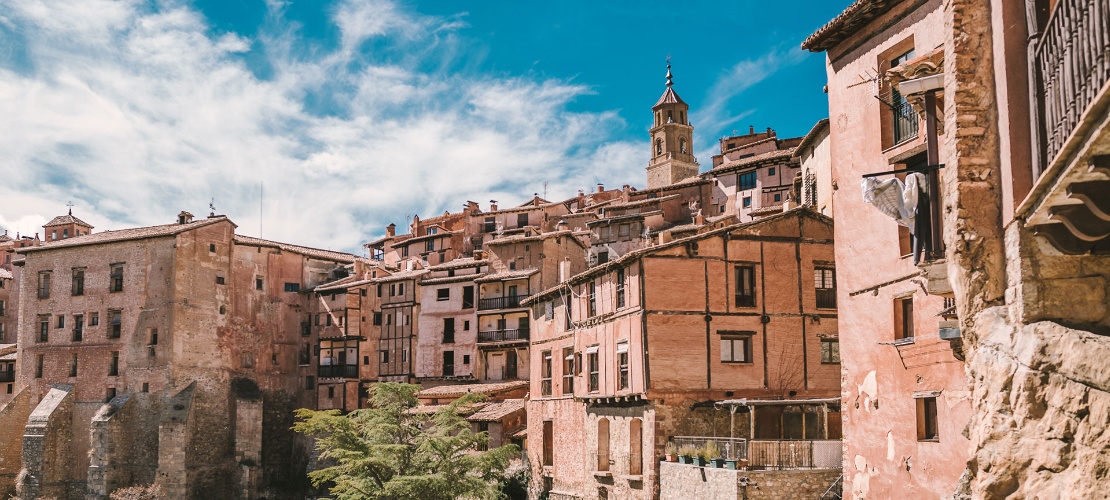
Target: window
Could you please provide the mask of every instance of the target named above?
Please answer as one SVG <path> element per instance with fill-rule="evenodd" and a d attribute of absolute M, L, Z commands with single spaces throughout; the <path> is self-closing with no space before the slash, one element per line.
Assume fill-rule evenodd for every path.
<path fill-rule="evenodd" d="M 618 226 L 618 236 L 622 238 L 626 238 L 630 236 L 631 224 L 622 224 Z"/>
<path fill-rule="evenodd" d="M 119 351 L 112 351 L 110 354 L 109 368 L 108 373 L 109 376 L 118 376 L 119 370 Z"/>
<path fill-rule="evenodd" d="M 743 197 L 742 202 L 742 208 L 751 208 L 751 204 L 752 198 L 750 197 Z"/>
<path fill-rule="evenodd" d="M 218 275 L 216 277 L 216 284 L 220 285 L 224 285 L 225 284 L 225 280 L 224 276 Z"/>
<path fill-rule="evenodd" d="M 158 343 L 158 333 L 157 329 L 150 329 L 149 332 L 149 345 L 157 345 Z"/>
<path fill-rule="evenodd" d="M 725 363 L 752 363 L 753 359 L 752 352 L 752 339 L 754 332 L 728 331 L 719 332 L 721 339 L 721 361 Z"/>
<path fill-rule="evenodd" d="M 84 294 L 84 269 L 72 269 L 72 279 L 71 294 L 74 296 L 79 296 Z"/>
<path fill-rule="evenodd" d="M 616 306 L 618 309 L 626 306 L 625 281 L 625 272 L 624 268 L 617 269 L 616 298 Z"/>
<path fill-rule="evenodd" d="M 284 291 L 286 292 L 295 293 L 299 292 L 300 287 L 300 283 L 284 283 Z"/>
<path fill-rule="evenodd" d="M 441 288 L 437 290 L 437 301 L 446 301 L 450 299 L 450 288 Z"/>
<path fill-rule="evenodd" d="M 443 343 L 454 343 L 455 323 L 455 318 L 444 318 L 443 321 Z"/>
<path fill-rule="evenodd" d="M 443 351 L 443 376 L 454 376 L 454 351 Z"/>
<path fill-rule="evenodd" d="M 108 338 L 117 339 L 121 337 L 122 312 L 118 310 L 113 311 L 109 310 L 108 315 L 110 324 L 108 334 Z"/>
<path fill-rule="evenodd" d="M 687 152 L 687 142 L 685 138 L 680 138 L 680 150 L 682 154 L 686 154 Z"/>
<path fill-rule="evenodd" d="M 469 320 L 464 320 L 463 325 L 463 331 L 469 331 L 470 329 L 470 324 Z"/>
<path fill-rule="evenodd" d="M 56 318 L 56 328 L 61 329 L 65 328 L 65 316 L 63 315 L 58 315 Z"/>
<path fill-rule="evenodd" d="M 656 154 L 657 156 L 662 154 L 662 140 L 657 138 L 655 142 L 655 146 Z"/>
<path fill-rule="evenodd" d="M 897 90 L 892 88 L 890 99 L 890 108 L 892 112 L 893 142 L 897 144 L 917 136 L 919 123 L 917 113 L 910 104 Z M 915 53 L 912 49 L 890 60 L 890 68 L 895 67 L 913 58 Z"/>
<path fill-rule="evenodd" d="M 830 339 L 822 339 L 821 344 L 821 362 L 824 364 L 839 364 L 840 362 L 839 344 L 838 340 Z"/>
<path fill-rule="evenodd" d="M 42 354 L 36 355 L 35 374 L 35 378 L 43 378 L 43 370 L 44 360 Z"/>
<path fill-rule="evenodd" d="M 542 426 L 542 465 L 546 467 L 551 467 L 553 464 L 553 421 L 549 420 L 544 420 Z"/>
<path fill-rule="evenodd" d="M 469 365 L 470 363 L 470 355 L 463 355 L 463 362 L 461 362 L 465 365 Z"/>
<path fill-rule="evenodd" d="M 496 221 L 494 217 L 485 217 L 483 227 L 483 232 L 491 233 L 496 231 Z"/>
<path fill-rule="evenodd" d="M 935 395 L 934 397 L 920 397 L 916 398 L 917 408 L 917 432 L 919 441 L 939 441 L 939 437 L 937 415 L 937 403 Z"/>
<path fill-rule="evenodd" d="M 552 392 L 552 354 L 550 350 L 541 351 L 541 377 L 540 384 L 542 396 L 551 396 Z"/>
<path fill-rule="evenodd" d="M 611 235 L 611 230 L 609 226 L 604 226 L 599 229 L 599 238 L 602 240 L 606 240 L 610 239 Z"/>
<path fill-rule="evenodd" d="M 216 251 L 216 246 L 214 243 L 210 243 L 209 246 L 209 252 L 211 253 L 215 253 Z"/>
<path fill-rule="evenodd" d="M 255 289 L 259 291 L 263 290 L 263 279 L 261 278 L 256 278 L 255 281 Z"/>
<path fill-rule="evenodd" d="M 769 176 L 773 176 L 776 175 L 776 168 L 774 167 L 770 167 L 768 170 L 768 174 Z"/>
<path fill-rule="evenodd" d="M 642 452 L 642 420 L 638 418 L 630 419 L 629 428 L 629 475 L 641 475 L 643 463 Z"/>
<path fill-rule="evenodd" d="M 516 264 L 515 260 L 509 262 L 509 270 L 515 270 L 516 268 Z"/>
<path fill-rule="evenodd" d="M 618 382 L 618 390 L 627 389 L 629 388 L 629 363 L 628 342 L 622 342 L 617 344 L 616 350 L 617 352 L 619 377 Z"/>
<path fill-rule="evenodd" d="M 124 284 L 123 278 L 124 268 L 122 264 L 114 264 L 111 266 L 110 277 L 110 285 L 109 292 L 122 292 Z"/>
<path fill-rule="evenodd" d="M 597 265 L 601 265 L 607 263 L 609 260 L 609 251 L 602 251 L 597 253 Z"/>
<path fill-rule="evenodd" d="M 462 290 L 463 291 L 462 304 L 462 308 L 465 309 L 474 308 L 474 286 L 464 286 Z"/>
<path fill-rule="evenodd" d="M 597 426 L 597 450 L 596 471 L 609 471 L 610 462 L 609 457 L 609 448 L 610 444 L 609 433 L 609 420 L 606 418 L 599 418 Z"/>
<path fill-rule="evenodd" d="M 332 317 L 330 313 L 325 315 L 325 326 L 331 326 L 332 324 Z"/>
<path fill-rule="evenodd" d="M 399 283 L 398 286 L 398 295 L 403 296 L 405 293 L 405 283 Z"/>
<path fill-rule="evenodd" d="M 51 275 L 51 271 L 42 271 L 38 273 L 37 290 L 37 296 L 41 299 L 45 299 L 50 297 Z"/>
<path fill-rule="evenodd" d="M 78 374 L 78 354 L 72 354 L 70 363 L 69 368 L 69 377 L 76 377 Z"/>
<path fill-rule="evenodd" d="M 915 335 L 914 329 L 913 312 L 913 296 L 908 297 L 895 300 L 895 341 L 901 341 L 907 343 L 912 343 Z"/>
<path fill-rule="evenodd" d="M 529 225 L 528 214 L 524 213 L 522 214 L 518 214 L 517 219 L 517 227 L 524 227 Z"/>
<path fill-rule="evenodd" d="M 380 326 L 382 323 L 382 313 L 380 312 L 374 312 L 373 315 L 373 325 L 376 326 Z"/>
<path fill-rule="evenodd" d="M 735 305 L 738 307 L 755 307 L 756 303 L 754 289 L 754 266 L 736 266 L 736 292 Z"/>
<path fill-rule="evenodd" d="M 72 336 L 72 341 L 79 342 L 83 340 L 84 316 L 79 314 L 74 316 L 74 326 Z"/>
<path fill-rule="evenodd" d="M 565 347 L 562 352 L 562 395 L 573 395 L 574 389 L 574 355 L 573 348 L 569 347 Z"/>
<path fill-rule="evenodd" d="M 389 363 L 389 351 L 387 350 L 380 350 L 379 355 L 380 355 L 379 359 L 380 363 Z"/>
<path fill-rule="evenodd" d="M 773 201 L 776 202 L 780 202 L 781 200 L 781 194 L 777 193 L 773 195 Z"/>
<path fill-rule="evenodd" d="M 592 317 L 597 314 L 596 307 L 596 283 L 593 281 L 591 281 L 588 286 L 588 317 Z"/>
<path fill-rule="evenodd" d="M 0 300 L 0 317 L 4 316 L 5 314 L 5 301 Z"/>
<path fill-rule="evenodd" d="M 427 252 L 431 252 L 435 251 L 435 240 L 433 239 L 425 241 L 425 251 Z"/>
<path fill-rule="evenodd" d="M 599 389 L 599 366 L 598 347 L 593 345 L 587 352 L 588 378 L 588 392 L 597 392 Z"/>
<path fill-rule="evenodd" d="M 308 390 L 313 390 L 315 386 L 315 377 L 311 375 L 307 375 L 305 379 L 305 389 Z"/>
<path fill-rule="evenodd" d="M 739 189 L 740 191 L 755 189 L 757 185 L 757 174 L 754 170 L 740 175 L 739 178 Z"/>
<path fill-rule="evenodd" d="M 97 313 L 90 313 L 89 316 L 89 321 L 88 323 L 90 327 L 97 326 L 99 325 L 99 314 Z"/>
<path fill-rule="evenodd" d="M 50 317 L 49 315 L 40 315 L 38 318 L 38 333 L 39 333 L 37 341 L 40 342 L 46 342 L 48 341 Z"/>
<path fill-rule="evenodd" d="M 816 267 L 815 273 L 816 308 L 836 308 L 836 297 L 835 272 L 833 268 L 821 267 Z"/>

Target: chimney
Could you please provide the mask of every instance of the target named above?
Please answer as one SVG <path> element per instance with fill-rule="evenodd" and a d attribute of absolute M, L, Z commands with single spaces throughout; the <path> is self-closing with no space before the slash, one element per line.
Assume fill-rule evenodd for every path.
<path fill-rule="evenodd" d="M 630 198 L 631 186 L 625 183 L 622 187 L 622 202 L 628 202 Z"/>
<path fill-rule="evenodd" d="M 466 203 L 465 210 L 469 213 L 473 213 L 480 212 L 479 206 L 476 202 L 468 200 Z"/>
<path fill-rule="evenodd" d="M 694 223 L 698 225 L 702 225 L 706 224 L 705 217 L 701 212 L 700 210 L 695 214 L 694 219 Z"/>
<path fill-rule="evenodd" d="M 602 183 L 598 183 L 597 186 L 597 192 L 600 193 L 604 192 L 604 186 Z"/>
<path fill-rule="evenodd" d="M 395 235 L 396 225 L 392 223 L 386 227 L 386 236 L 389 237 L 394 237 Z"/>
<path fill-rule="evenodd" d="M 750 125 L 750 129 L 749 133 L 752 134 L 754 134 L 754 125 Z"/>
<path fill-rule="evenodd" d="M 566 282 L 569 277 L 569 272 L 570 264 L 569 260 L 563 260 L 559 262 L 559 283 Z"/>
<path fill-rule="evenodd" d="M 775 133 L 772 129 L 771 127 L 767 127 L 767 134 L 769 137 L 775 135 Z"/>
<path fill-rule="evenodd" d="M 584 208 L 585 201 L 584 200 L 584 194 L 583 190 L 579 190 L 578 192 L 577 199 L 577 206 L 578 210 L 583 210 Z"/>
<path fill-rule="evenodd" d="M 498 210 L 497 200 L 490 200 L 490 212 L 494 212 Z"/>
<path fill-rule="evenodd" d="M 186 211 L 181 211 L 178 215 L 178 224 L 187 224 L 192 222 L 194 215 Z"/>
<path fill-rule="evenodd" d="M 562 219 L 558 221 L 557 226 L 557 230 L 560 231 L 564 231 L 569 230 L 569 225 L 566 221 Z"/>

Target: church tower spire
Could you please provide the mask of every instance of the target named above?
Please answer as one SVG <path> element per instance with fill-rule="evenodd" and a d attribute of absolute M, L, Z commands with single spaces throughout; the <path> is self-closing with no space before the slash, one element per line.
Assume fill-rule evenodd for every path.
<path fill-rule="evenodd" d="M 673 76 L 670 62 L 668 57 L 666 80 L 666 88 L 663 94 L 653 107 L 654 125 L 649 131 L 651 139 L 651 159 L 647 167 L 647 185 L 648 189 L 673 184 L 698 174 L 699 166 L 692 152 L 692 138 L 693 128 L 688 121 L 688 106 L 673 89 Z"/>

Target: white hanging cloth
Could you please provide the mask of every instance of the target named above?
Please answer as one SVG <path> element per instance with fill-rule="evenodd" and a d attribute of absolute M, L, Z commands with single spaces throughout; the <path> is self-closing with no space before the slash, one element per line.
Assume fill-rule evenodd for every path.
<path fill-rule="evenodd" d="M 880 181 L 873 177 L 863 178 L 861 185 L 864 202 L 872 204 L 882 212 L 893 219 L 899 224 L 908 228 L 913 235 L 914 231 L 914 223 L 919 196 L 925 186 L 925 176 L 920 173 L 912 173 L 907 175 L 907 179 L 905 183 L 896 178 Z"/>

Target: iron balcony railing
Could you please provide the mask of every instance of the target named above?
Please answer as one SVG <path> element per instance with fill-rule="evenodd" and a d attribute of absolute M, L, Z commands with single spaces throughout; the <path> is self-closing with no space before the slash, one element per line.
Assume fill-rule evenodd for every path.
<path fill-rule="evenodd" d="M 529 329 L 502 329 L 480 332 L 478 334 L 478 343 L 491 343 L 500 342 L 525 341 L 529 339 Z"/>
<path fill-rule="evenodd" d="M 816 308 L 835 309 L 836 307 L 836 289 L 816 289 Z"/>
<path fill-rule="evenodd" d="M 528 295 L 517 295 L 513 296 L 498 297 L 486 298 L 479 299 L 479 310 L 507 309 L 510 308 L 519 308 L 522 301 L 530 296 Z"/>
<path fill-rule="evenodd" d="M 352 364 L 348 364 L 346 365 L 322 365 L 318 367 L 318 376 L 321 378 L 359 378 L 358 365 Z"/>
<path fill-rule="evenodd" d="M 15 371 L 9 371 L 3 370 L 5 371 L 0 371 L 0 382 L 15 382 Z"/>
<path fill-rule="evenodd" d="M 892 95 L 892 103 L 891 108 L 893 112 L 893 134 L 894 144 L 898 144 L 917 136 L 919 124 L 919 118 L 917 113 L 909 102 L 895 90 Z"/>
<path fill-rule="evenodd" d="M 750 469 L 836 469 L 842 467 L 842 440 L 748 440 L 740 438 L 728 438 L 689 436 L 675 436 L 670 439 L 681 449 L 684 445 L 691 445 L 699 449 L 704 447 L 707 442 L 715 442 L 722 458 L 731 460 L 746 461 L 746 466 Z"/>
<path fill-rule="evenodd" d="M 1049 18 L 1035 50 L 1033 64 L 1034 78 L 1034 106 L 1042 117 L 1041 169 L 1045 168 L 1061 150 L 1068 138 L 1079 125 L 1082 116 L 1110 78 L 1110 5 L 1104 0 L 1059 0 Z"/>

